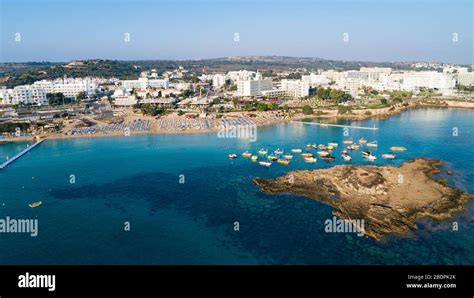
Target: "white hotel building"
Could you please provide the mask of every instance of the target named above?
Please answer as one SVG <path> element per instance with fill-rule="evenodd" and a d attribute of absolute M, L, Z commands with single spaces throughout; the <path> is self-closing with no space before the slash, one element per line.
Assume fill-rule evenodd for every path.
<path fill-rule="evenodd" d="M 134 89 L 147 89 L 148 87 L 155 88 L 161 88 L 165 89 L 169 88 L 169 80 L 168 78 L 162 79 L 151 79 L 140 77 L 142 78 L 140 78 L 136 80 L 125 80 L 121 81 L 122 85 L 122 87 L 129 90 Z"/>
<path fill-rule="evenodd" d="M 262 78 L 261 74 L 257 72 L 255 78 L 249 78 L 246 80 L 241 80 L 237 81 L 237 95 L 245 97 L 256 96 L 261 95 L 263 91 L 272 90 L 273 86 L 272 79 L 270 78 Z"/>
<path fill-rule="evenodd" d="M 86 92 L 87 95 L 95 94 L 97 87 L 95 80 L 87 79 L 68 79 L 58 79 L 53 81 L 47 80 L 38 81 L 30 85 L 25 85 L 17 86 L 12 89 L 0 89 L 0 103 L 7 105 L 13 105 L 21 103 L 25 104 L 48 105 L 47 93 L 62 93 L 66 97 L 75 99 L 80 92 Z"/>

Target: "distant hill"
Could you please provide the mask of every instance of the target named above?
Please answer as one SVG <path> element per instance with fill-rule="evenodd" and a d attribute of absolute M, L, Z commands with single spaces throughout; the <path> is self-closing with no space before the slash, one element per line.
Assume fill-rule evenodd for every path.
<path fill-rule="evenodd" d="M 247 56 L 243 57 L 230 57 L 196 60 L 151 60 L 129 61 L 105 60 L 87 60 L 61 63 L 41 62 L 17 63 L 0 63 L 0 85 L 10 88 L 19 85 L 32 83 L 38 80 L 59 78 L 64 76 L 73 77 L 81 77 L 90 76 L 125 79 L 137 78 L 142 70 L 155 69 L 159 72 L 176 69 L 178 65 L 197 73 L 224 72 L 243 69 L 252 70 L 268 70 L 299 69 L 304 68 L 308 71 L 319 69 L 330 69 L 343 70 L 358 69 L 362 67 L 391 67 L 397 69 L 410 69 L 411 62 L 390 63 L 386 62 L 340 61 L 306 57 L 262 56 Z"/>

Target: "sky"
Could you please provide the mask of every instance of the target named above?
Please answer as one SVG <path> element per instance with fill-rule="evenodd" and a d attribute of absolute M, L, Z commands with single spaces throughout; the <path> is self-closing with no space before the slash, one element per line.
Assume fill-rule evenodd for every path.
<path fill-rule="evenodd" d="M 55 62 L 88 59 L 145 60 L 152 59 L 199 59 L 235 56 L 278 56 L 311 57 L 350 61 L 433 61 L 449 63 L 474 64 L 474 41 L 473 0 L 326 0 L 159 0 L 0 0 L 0 62 L 50 61 Z"/>

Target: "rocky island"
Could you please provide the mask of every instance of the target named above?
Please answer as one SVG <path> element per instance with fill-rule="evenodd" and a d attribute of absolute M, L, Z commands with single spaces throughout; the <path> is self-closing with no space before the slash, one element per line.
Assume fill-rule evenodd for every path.
<path fill-rule="evenodd" d="M 433 178 L 433 174 L 438 173 L 442 161 L 422 158 L 418 158 L 407 162 L 399 167 L 392 166 L 350 165 L 340 165 L 325 169 L 306 170 L 294 171 L 277 178 L 267 180 L 256 177 L 253 181 L 266 193 L 271 194 L 287 192 L 308 197 L 328 204 L 335 208 L 332 214 L 343 220 L 365 220 L 364 234 L 377 240 L 390 233 L 403 234 L 416 227 L 416 221 L 420 219 L 447 220 L 455 214 L 464 210 L 465 206 L 471 195 L 460 190 L 450 187 L 445 181 Z"/>

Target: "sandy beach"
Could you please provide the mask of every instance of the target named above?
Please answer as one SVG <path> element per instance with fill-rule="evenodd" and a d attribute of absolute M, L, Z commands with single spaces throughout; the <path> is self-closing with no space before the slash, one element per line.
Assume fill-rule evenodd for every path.
<path fill-rule="evenodd" d="M 222 118 L 229 119 L 236 119 L 243 118 L 247 119 L 254 125 L 258 127 L 293 121 L 297 121 L 305 119 L 340 119 L 363 120 L 371 118 L 383 118 L 393 116 L 407 110 L 428 107 L 453 108 L 474 109 L 474 102 L 470 102 L 450 100 L 429 100 L 425 99 L 405 105 L 399 104 L 390 107 L 374 109 L 353 109 L 350 114 L 339 114 L 336 109 L 319 109 L 324 113 L 320 115 L 313 114 L 307 115 L 293 111 L 290 113 L 285 113 L 281 111 L 253 112 L 232 112 L 223 114 Z M 127 130 L 107 132 L 97 132 L 92 134 L 86 133 L 76 134 L 54 133 L 44 133 L 36 135 L 42 138 L 55 139 L 71 139 L 69 138 L 120 136 L 151 134 L 190 134 L 218 132 L 223 126 L 220 118 L 213 117 L 199 118 L 193 118 L 189 119 L 184 116 L 179 116 L 175 113 L 170 114 L 159 117 L 144 116 L 133 113 L 128 113 L 123 118 L 123 123 L 128 123 L 138 120 L 147 120 L 151 121 L 151 127 L 149 130 L 137 131 L 127 131 Z M 0 140 L 0 144 L 5 143 L 27 141 L 31 140 L 33 136 L 23 136 L 19 137 L 8 137 Z M 161 124 L 170 122 L 187 123 L 189 127 L 178 129 L 174 126 L 163 128 Z M 211 124 L 207 128 L 199 127 L 190 127 L 193 123 L 199 123 L 199 121 L 206 121 Z M 98 126 L 110 125 L 108 123 L 98 121 L 94 119 Z M 71 129 L 72 125 L 67 125 L 62 131 L 67 131 Z"/>

